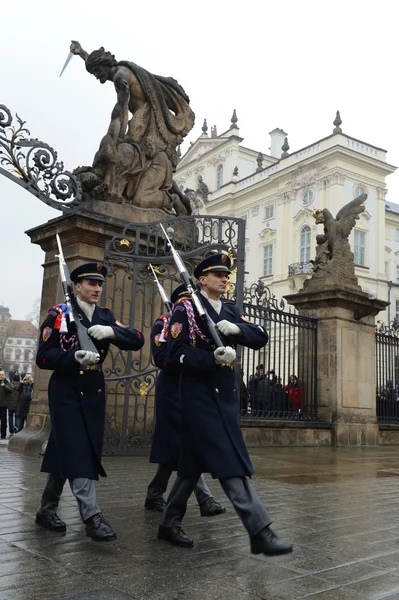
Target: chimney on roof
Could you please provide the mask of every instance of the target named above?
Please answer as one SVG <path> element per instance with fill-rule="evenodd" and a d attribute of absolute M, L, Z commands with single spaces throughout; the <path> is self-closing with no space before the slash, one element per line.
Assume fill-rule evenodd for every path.
<path fill-rule="evenodd" d="M 269 149 L 271 156 L 280 159 L 282 146 L 288 134 L 281 129 L 277 128 L 270 132 L 269 133 L 271 141 L 271 145 Z"/>

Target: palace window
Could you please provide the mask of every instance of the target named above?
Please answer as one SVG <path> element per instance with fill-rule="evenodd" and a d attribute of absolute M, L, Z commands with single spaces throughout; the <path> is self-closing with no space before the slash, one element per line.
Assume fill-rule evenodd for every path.
<path fill-rule="evenodd" d="M 358 197 L 365 193 L 365 191 L 363 187 L 359 186 L 357 186 L 355 190 L 355 197 Z"/>
<path fill-rule="evenodd" d="M 265 207 L 265 219 L 272 219 L 274 216 L 274 204 L 270 204 Z"/>
<path fill-rule="evenodd" d="M 311 229 L 309 225 L 305 225 L 302 229 L 300 235 L 300 262 L 304 263 L 308 263 L 310 261 L 311 243 Z"/>
<path fill-rule="evenodd" d="M 354 261 L 356 265 L 363 266 L 365 265 L 365 249 L 366 235 L 364 231 L 354 230 Z"/>
<path fill-rule="evenodd" d="M 263 274 L 264 276 L 268 276 L 272 275 L 273 252 L 273 248 L 272 243 L 268 245 L 264 246 L 263 259 Z"/>
<path fill-rule="evenodd" d="M 218 190 L 223 184 L 223 165 L 219 165 L 217 168 L 217 184 L 216 186 Z"/>
<path fill-rule="evenodd" d="M 399 301 L 397 298 L 396 301 L 396 319 L 399 320 Z"/>
<path fill-rule="evenodd" d="M 302 200 L 302 204 L 306 206 L 312 203 L 314 196 L 313 192 L 311 190 L 307 190 L 304 194 Z"/>
<path fill-rule="evenodd" d="M 388 278 L 389 276 L 389 261 L 385 261 L 385 274 Z"/>
<path fill-rule="evenodd" d="M 398 242 L 399 242 L 399 230 L 397 227 L 395 230 L 395 241 Z"/>

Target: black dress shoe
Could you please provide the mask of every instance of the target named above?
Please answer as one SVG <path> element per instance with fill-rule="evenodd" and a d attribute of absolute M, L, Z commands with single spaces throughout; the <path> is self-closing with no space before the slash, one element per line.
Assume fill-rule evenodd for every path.
<path fill-rule="evenodd" d="M 177 527 L 173 528 L 169 527 L 159 526 L 158 534 L 158 538 L 168 541 L 173 544 L 178 546 L 185 547 L 191 547 L 194 545 L 194 541 L 192 537 L 188 535 L 183 531 L 181 527 Z"/>
<path fill-rule="evenodd" d="M 93 541 L 110 541 L 115 540 L 117 536 L 109 524 L 106 522 L 101 513 L 97 513 L 91 517 L 85 522 L 86 526 L 86 535 L 92 538 Z"/>
<path fill-rule="evenodd" d="M 57 532 L 66 532 L 66 524 L 58 517 L 56 513 L 49 515 L 44 515 L 40 513 L 36 513 L 35 523 L 47 529 Z"/>
<path fill-rule="evenodd" d="M 225 513 L 227 510 L 212 497 L 200 504 L 200 512 L 201 516 L 210 517 Z"/>
<path fill-rule="evenodd" d="M 253 536 L 250 536 L 251 548 L 251 553 L 256 554 L 264 554 L 270 556 L 285 554 L 292 552 L 293 547 L 278 537 L 270 527 L 266 527 L 257 534 Z"/>
<path fill-rule="evenodd" d="M 157 498 L 153 499 L 146 498 L 145 503 L 144 507 L 148 510 L 150 510 L 162 513 L 163 512 L 166 505 L 166 503 L 162 496 Z"/>

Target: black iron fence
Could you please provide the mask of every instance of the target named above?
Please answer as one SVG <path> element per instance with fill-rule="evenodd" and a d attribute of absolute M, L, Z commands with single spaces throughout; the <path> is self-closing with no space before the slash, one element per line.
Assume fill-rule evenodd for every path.
<path fill-rule="evenodd" d="M 384 423 L 399 423 L 399 331 L 397 327 L 397 323 L 395 321 L 389 326 L 379 322 L 376 331 L 376 409 L 378 421 Z"/>
<path fill-rule="evenodd" d="M 261 420 L 267 419 L 300 420 L 313 421 L 317 419 L 317 320 L 303 317 L 293 312 L 284 311 L 284 302 L 278 302 L 261 281 L 244 292 L 244 314 L 251 322 L 264 326 L 269 336 L 269 343 L 258 352 L 247 348 L 240 349 L 240 366 L 236 372 L 237 384 L 240 394 L 242 419 Z"/>

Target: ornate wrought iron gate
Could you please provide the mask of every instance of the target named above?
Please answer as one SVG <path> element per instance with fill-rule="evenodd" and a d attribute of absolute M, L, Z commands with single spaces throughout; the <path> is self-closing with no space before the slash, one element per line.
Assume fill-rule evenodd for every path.
<path fill-rule="evenodd" d="M 150 263 L 157 268 L 158 277 L 169 295 L 180 282 L 171 254 L 158 223 L 127 225 L 120 236 L 115 237 L 107 243 L 104 260 L 108 268 L 108 274 L 103 293 L 103 305 L 113 310 L 116 316 L 124 325 L 133 327 L 143 332 L 147 342 L 139 353 L 122 352 L 113 346 L 105 364 L 105 372 L 107 391 L 107 408 L 104 453 L 136 453 L 147 452 L 151 441 L 154 419 L 154 398 L 157 370 L 152 361 L 150 349 L 150 332 L 155 319 L 165 311 L 149 270 Z M 237 269 L 235 277 L 236 302 L 241 305 L 243 301 L 245 250 L 245 220 L 230 217 L 196 216 L 172 218 L 163 224 L 189 270 L 211 252 L 231 249 Z"/>

